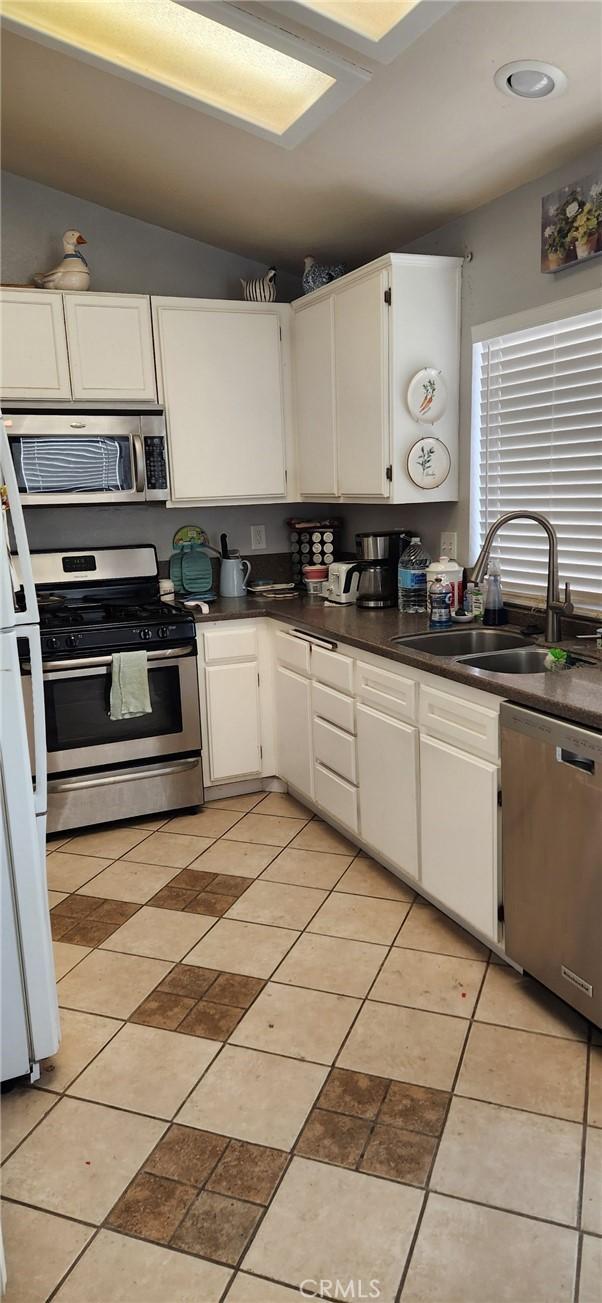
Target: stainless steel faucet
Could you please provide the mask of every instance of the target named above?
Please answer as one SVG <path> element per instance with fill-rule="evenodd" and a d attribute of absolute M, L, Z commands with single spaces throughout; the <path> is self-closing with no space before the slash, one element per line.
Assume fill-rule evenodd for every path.
<path fill-rule="evenodd" d="M 556 532 L 550 520 L 543 514 L 520 510 L 504 514 L 490 526 L 471 574 L 472 581 L 480 583 L 485 576 L 492 544 L 499 530 L 509 522 L 516 519 L 529 519 L 540 525 L 548 537 L 548 572 L 547 579 L 545 639 L 549 643 L 557 643 L 560 633 L 559 614 L 571 615 L 574 609 L 572 601 L 569 582 L 565 584 L 565 602 L 559 601 L 558 576 L 558 541 Z"/>

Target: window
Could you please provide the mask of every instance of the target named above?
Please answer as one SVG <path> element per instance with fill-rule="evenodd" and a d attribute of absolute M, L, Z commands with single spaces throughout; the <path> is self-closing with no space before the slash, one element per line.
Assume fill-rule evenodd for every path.
<path fill-rule="evenodd" d="M 473 349 L 473 544 L 479 548 L 490 525 L 503 513 L 521 510 L 541 511 L 550 518 L 558 533 L 560 582 L 570 581 L 575 604 L 583 608 L 602 608 L 602 308 L 535 325 L 479 340 Z M 506 594 L 524 598 L 544 596 L 547 571 L 547 538 L 537 524 L 518 519 L 502 529 L 493 548 L 500 565 Z"/>

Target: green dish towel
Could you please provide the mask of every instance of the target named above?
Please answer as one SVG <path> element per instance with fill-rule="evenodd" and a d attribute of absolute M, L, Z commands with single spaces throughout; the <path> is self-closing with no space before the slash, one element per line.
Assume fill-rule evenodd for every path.
<path fill-rule="evenodd" d="M 146 650 L 137 650 L 112 654 L 112 677 L 110 695 L 110 718 L 116 721 L 140 716 L 152 712 L 149 688 Z"/>

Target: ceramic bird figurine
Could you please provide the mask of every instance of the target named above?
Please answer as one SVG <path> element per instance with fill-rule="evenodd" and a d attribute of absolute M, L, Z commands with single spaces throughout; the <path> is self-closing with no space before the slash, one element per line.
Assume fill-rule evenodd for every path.
<path fill-rule="evenodd" d="M 63 260 L 54 268 L 44 273 L 35 273 L 33 279 L 36 285 L 46 289 L 63 290 L 75 290 L 84 291 L 89 289 L 90 281 L 89 265 L 77 246 L 88 243 L 83 235 L 76 230 L 69 230 L 64 233 L 63 240 Z"/>
<path fill-rule="evenodd" d="M 305 295 L 329 283 L 345 274 L 346 268 L 344 264 L 326 265 L 318 264 L 313 256 L 307 256 L 304 260 L 304 270 L 302 278 L 302 285 Z"/>

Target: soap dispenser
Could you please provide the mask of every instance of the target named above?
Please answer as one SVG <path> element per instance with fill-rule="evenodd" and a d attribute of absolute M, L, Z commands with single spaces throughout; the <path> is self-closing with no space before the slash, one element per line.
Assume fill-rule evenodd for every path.
<path fill-rule="evenodd" d="M 507 613 L 504 606 L 501 585 L 500 567 L 496 561 L 492 560 L 489 566 L 486 589 L 483 624 L 487 626 L 498 626 L 507 622 Z"/>

